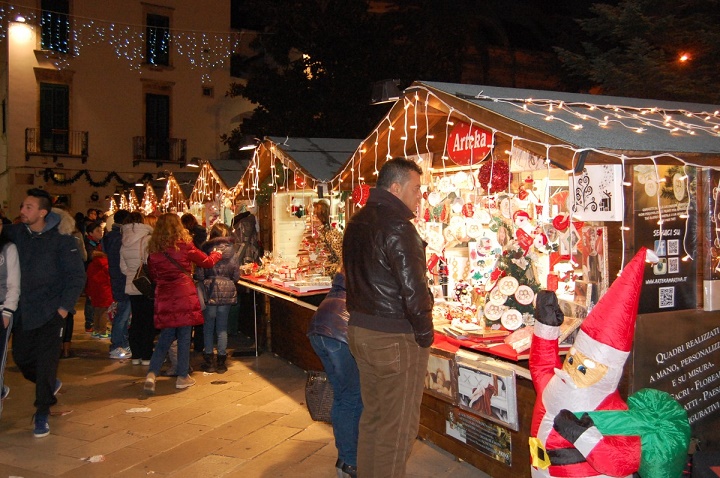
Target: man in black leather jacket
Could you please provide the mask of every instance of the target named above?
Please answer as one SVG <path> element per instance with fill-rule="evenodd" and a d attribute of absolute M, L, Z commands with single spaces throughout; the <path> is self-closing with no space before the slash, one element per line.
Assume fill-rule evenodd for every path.
<path fill-rule="evenodd" d="M 367 477 L 402 477 L 419 428 L 420 405 L 429 355 L 429 348 L 433 341 L 432 311 L 433 301 L 427 285 L 425 245 L 410 220 L 415 216 L 421 197 L 421 169 L 415 162 L 402 158 L 395 158 L 385 163 L 379 173 L 376 188 L 371 189 L 367 204 L 350 219 L 345 232 L 343 244 L 343 259 L 347 280 L 347 308 L 349 312 L 349 343 L 360 372 L 361 393 L 364 408 L 360 423 L 358 450 L 358 474 Z"/>

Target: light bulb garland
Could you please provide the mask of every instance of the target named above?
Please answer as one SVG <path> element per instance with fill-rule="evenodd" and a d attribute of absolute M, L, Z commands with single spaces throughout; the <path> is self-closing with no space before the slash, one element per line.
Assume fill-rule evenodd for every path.
<path fill-rule="evenodd" d="M 720 111 L 708 112 L 694 112 L 681 109 L 672 111 L 660 108 L 639 108 L 635 107 L 549 100 L 506 98 L 495 98 L 480 94 L 472 98 L 498 102 L 503 102 L 517 107 L 531 114 L 541 116 L 550 121 L 562 121 L 574 130 L 582 129 L 583 125 L 557 118 L 558 110 L 570 113 L 580 121 L 587 121 L 602 127 L 613 123 L 640 134 L 650 128 L 658 129 L 674 135 L 684 132 L 692 135 L 702 133 L 714 136 L 720 136 Z M 622 162 L 622 154 L 594 148 L 575 148 L 566 144 L 551 144 L 514 135 L 477 121 L 466 114 L 455 109 L 427 87 L 420 85 L 412 86 L 412 93 L 419 98 L 421 93 L 425 93 L 424 112 L 426 127 L 425 151 L 414 151 L 418 155 L 433 152 L 430 143 L 428 106 L 431 100 L 438 103 L 455 119 L 478 125 L 490 131 L 494 138 L 499 134 L 513 141 L 518 140 L 544 148 L 549 152 L 553 149 L 565 150 L 574 154 L 580 152 L 591 152 L 610 157 L 616 158 Z M 633 160 L 637 162 L 652 161 L 652 158 L 662 157 L 676 161 L 686 166 L 705 167 L 720 170 L 720 166 L 694 163 L 686 160 L 671 152 L 666 152 L 661 154 L 634 156 Z M 364 153 L 358 148 L 346 164 L 329 183 L 332 189 L 339 186 L 343 177 L 347 176 L 350 169 L 359 168 Z M 392 109 L 369 136 L 379 139 L 382 127 L 386 120 L 391 124 L 391 115 L 396 108 Z M 392 130 L 388 129 L 388 151 L 385 157 L 393 157 L 390 150 Z M 410 108 L 417 108 L 415 103 L 402 104 L 406 115 Z M 674 116 L 697 119 L 694 123 L 680 119 L 674 119 Z M 378 153 L 376 140 L 375 144 L 376 172 L 381 165 L 377 164 Z M 569 107 L 584 107 L 583 113 L 574 110 Z M 350 188 L 355 187 L 355 179 L 350 183 Z M 406 140 L 403 140 L 403 150 L 407 147 Z M 640 126 L 633 125 L 630 121 L 639 122 Z"/>
<path fill-rule="evenodd" d="M 68 30 L 68 39 L 59 39 L 57 50 L 68 54 L 58 55 L 56 51 L 42 50 L 39 54 L 59 69 L 66 69 L 70 67 L 74 58 L 79 57 L 85 48 L 103 44 L 108 45 L 117 58 L 126 62 L 131 70 L 139 71 L 149 62 L 146 56 L 146 40 L 151 49 L 159 47 L 155 53 L 169 55 L 172 50 L 182 57 L 187 59 L 190 69 L 199 69 L 203 72 L 201 80 L 205 85 L 211 82 L 210 71 L 228 69 L 230 58 L 239 50 L 243 40 L 243 32 L 237 31 L 222 32 L 186 30 L 171 28 L 150 28 L 146 25 L 124 23 L 60 13 L 52 15 L 60 28 Z M 0 25 L 6 26 L 20 14 L 25 18 L 26 23 L 40 25 L 48 21 L 47 11 L 24 6 L 18 6 L 8 2 L 0 2 Z M 5 38 L 7 34 L 7 28 L 0 28 L 0 39 Z M 160 41 L 151 41 L 156 34 Z"/>
<path fill-rule="evenodd" d="M 168 178 L 166 188 L 160 202 L 160 208 L 162 212 L 171 212 L 179 214 L 183 213 L 187 208 L 187 204 L 183 193 L 177 181 L 171 173 Z"/>

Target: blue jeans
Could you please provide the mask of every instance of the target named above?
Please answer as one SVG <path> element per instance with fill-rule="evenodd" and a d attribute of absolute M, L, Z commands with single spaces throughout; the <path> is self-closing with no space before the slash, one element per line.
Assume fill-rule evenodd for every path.
<path fill-rule="evenodd" d="M 129 297 L 128 298 L 117 303 L 117 308 L 115 316 L 112 322 L 111 343 L 110 349 L 111 351 L 119 347 L 125 349 L 129 349 L 129 334 L 128 330 L 129 326 L 131 311 L 131 305 Z"/>
<path fill-rule="evenodd" d="M 231 305 L 207 305 L 203 313 L 205 322 L 203 330 L 204 336 L 204 354 L 213 354 L 213 344 L 214 334 L 217 333 L 217 351 L 218 355 L 227 355 L 227 339 L 228 321 Z"/>
<path fill-rule="evenodd" d="M 162 329 L 159 336 L 158 341 L 152 355 L 149 368 L 149 372 L 153 373 L 158 376 L 163 363 L 173 341 L 177 338 L 177 363 L 176 370 L 178 377 L 184 377 L 188 375 L 189 367 L 189 360 L 191 336 L 192 326 L 182 326 L 184 327 Z"/>
<path fill-rule="evenodd" d="M 333 389 L 334 397 L 331 413 L 332 423 L 336 447 L 338 451 L 338 458 L 349 465 L 357 466 L 357 453 L 359 422 L 363 407 L 360 388 L 360 379 L 357 365 L 350 351 L 348 344 L 335 339 L 319 335 L 312 335 L 308 337 L 314 350 L 321 360 Z"/>

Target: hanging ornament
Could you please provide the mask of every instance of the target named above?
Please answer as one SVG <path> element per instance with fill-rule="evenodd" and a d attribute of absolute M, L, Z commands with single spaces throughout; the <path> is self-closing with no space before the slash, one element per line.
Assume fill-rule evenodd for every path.
<path fill-rule="evenodd" d="M 463 216 L 467 218 L 473 217 L 475 212 L 474 205 L 471 203 L 465 203 L 462 207 L 461 211 L 462 211 Z"/>
<path fill-rule="evenodd" d="M 499 160 L 493 160 L 487 161 L 480 167 L 478 174 L 478 179 L 482 188 L 486 190 L 488 194 L 497 193 L 508 189 L 509 181 L 509 168 L 506 162 Z"/>
<path fill-rule="evenodd" d="M 365 205 L 369 196 L 370 190 L 370 186 L 366 184 L 360 184 L 353 189 L 352 196 L 352 200 L 355 205 L 361 207 Z"/>

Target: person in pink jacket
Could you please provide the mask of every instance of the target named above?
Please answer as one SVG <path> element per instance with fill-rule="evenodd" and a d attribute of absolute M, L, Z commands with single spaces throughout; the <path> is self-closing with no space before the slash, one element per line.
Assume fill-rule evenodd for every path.
<path fill-rule="evenodd" d="M 221 252 L 213 251 L 207 255 L 195 247 L 189 234 L 176 214 L 166 213 L 159 217 L 148 246 L 148 266 L 151 279 L 156 283 L 154 307 L 154 326 L 161 330 L 159 338 L 151 359 L 149 369 L 144 386 L 145 393 L 152 395 L 155 391 L 155 382 L 171 343 L 177 338 L 178 355 L 176 388 L 183 389 L 194 385 L 195 381 L 189 375 L 189 356 L 192 325 L 203 324 L 203 317 L 195 285 L 192 276 L 193 265 L 209 269 L 222 258 Z"/>

